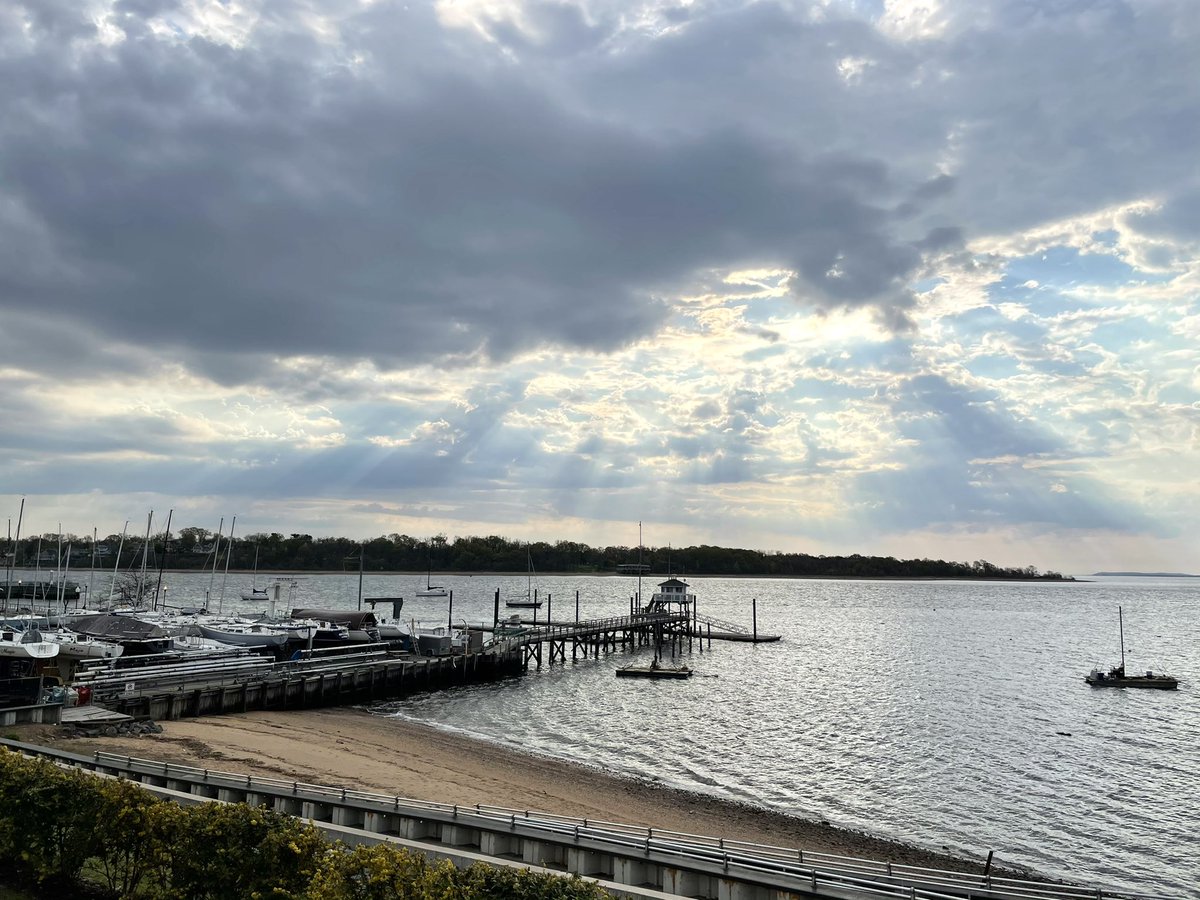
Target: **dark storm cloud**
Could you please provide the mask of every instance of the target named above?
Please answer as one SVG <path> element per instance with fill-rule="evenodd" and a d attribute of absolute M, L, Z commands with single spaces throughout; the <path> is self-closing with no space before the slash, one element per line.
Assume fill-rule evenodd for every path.
<path fill-rule="evenodd" d="M 343 36 L 370 56 L 358 71 L 340 64 L 337 51 L 285 26 L 281 14 L 260 24 L 245 47 L 154 37 L 138 17 L 157 7 L 141 3 L 119 7 L 127 38 L 109 49 L 72 41 L 91 33 L 59 6 L 27 46 L 3 59 L 6 90 L 0 102 L 0 172 L 8 214 L 0 216 L 0 244 L 8 248 L 0 281 L 0 303 L 52 315 L 66 332 L 142 345 L 228 382 L 250 380 L 277 355 L 368 357 L 384 368 L 449 356 L 500 359 L 545 342 L 607 351 L 650 331 L 665 315 L 651 292 L 676 285 L 703 266 L 767 262 L 795 267 L 798 293 L 818 307 L 910 304 L 900 287 L 920 260 L 919 244 L 891 235 L 891 218 L 872 198 L 892 191 L 884 164 L 850 154 L 809 156 L 783 144 L 763 141 L 737 122 L 670 134 L 645 128 L 646 122 L 596 117 L 492 58 L 464 65 L 468 37 L 444 32 L 431 18 L 387 6 L 350 21 Z M 553 41 L 582 41 L 588 30 L 566 13 L 549 31 Z M 16 347 L 14 360 L 38 368 L 37 353 Z"/>

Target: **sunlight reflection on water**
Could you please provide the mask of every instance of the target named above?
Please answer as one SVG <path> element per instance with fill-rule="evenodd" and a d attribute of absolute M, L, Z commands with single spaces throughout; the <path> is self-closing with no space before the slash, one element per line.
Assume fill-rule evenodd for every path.
<path fill-rule="evenodd" d="M 1024 865 L 1047 874 L 1148 892 L 1190 891 L 1199 857 L 1191 842 L 1200 800 L 1198 661 L 1200 580 L 1097 580 L 1072 584 L 841 581 L 689 578 L 703 613 L 750 626 L 752 600 L 757 599 L 759 630 L 784 635 L 780 643 L 754 646 L 716 642 L 689 660 L 705 677 L 670 683 L 625 682 L 612 677 L 626 653 L 549 666 L 520 679 L 423 695 L 379 706 L 381 711 L 524 748 L 928 846 L 980 858 L 995 849 L 998 863 Z M 627 613 L 636 578 L 582 576 L 540 578 L 556 619 L 573 619 L 578 589 L 582 618 Z M 1118 655 L 1116 606 L 1124 606 L 1129 668 L 1169 671 L 1182 680 L 1179 692 L 1095 690 L 1081 681 L 1091 666 L 1112 664 Z M 453 619 L 491 623 L 494 591 L 524 590 L 524 577 L 446 576 L 439 579 L 455 592 Z M 306 577 L 296 605 L 356 606 L 358 583 L 356 574 Z M 366 575 L 365 596 L 411 595 L 416 576 Z M 446 620 L 447 599 L 409 599 L 403 612 L 418 619 Z M 198 576 L 174 576 L 181 592 Z"/>

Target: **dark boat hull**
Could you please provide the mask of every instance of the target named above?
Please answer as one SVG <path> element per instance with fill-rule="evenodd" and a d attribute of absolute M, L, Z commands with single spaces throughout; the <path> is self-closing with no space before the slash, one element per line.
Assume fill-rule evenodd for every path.
<path fill-rule="evenodd" d="M 1178 680 L 1169 676 L 1131 676 L 1115 677 L 1103 675 L 1095 677 L 1089 675 L 1084 678 L 1085 682 L 1094 687 L 1112 687 L 1174 690 L 1178 689 Z"/>
<path fill-rule="evenodd" d="M 616 669 L 616 677 L 627 677 L 661 679 L 685 679 L 691 677 L 694 671 L 685 666 L 680 668 L 666 667 L 634 666 L 627 666 Z"/>

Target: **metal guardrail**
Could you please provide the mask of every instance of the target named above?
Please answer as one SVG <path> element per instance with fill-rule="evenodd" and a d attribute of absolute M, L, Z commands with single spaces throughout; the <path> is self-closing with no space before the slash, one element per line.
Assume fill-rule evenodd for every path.
<path fill-rule="evenodd" d="M 815 891 L 830 887 L 834 893 L 920 900 L 1163 900 L 1168 898 L 1095 887 L 905 865 L 612 822 L 482 804 L 454 805 L 282 779 L 223 772 L 100 752 L 88 757 L 2 739 L 0 745 L 65 764 L 244 791 L 438 821 L 560 843 L 665 864 L 710 871 L 784 889 Z"/>
<path fill-rule="evenodd" d="M 745 626 L 719 619 L 715 617 L 705 615 L 697 614 L 695 620 L 698 626 L 707 625 L 725 632 L 737 634 L 751 634 L 751 630 Z"/>
<path fill-rule="evenodd" d="M 642 628 L 658 624 L 686 623 L 690 620 L 686 616 L 663 613 L 640 613 L 632 615 L 581 621 L 577 623 L 546 625 L 534 625 L 527 628 L 519 635 L 510 635 L 497 639 L 519 646 L 535 643 L 585 637 L 608 632 Z"/>

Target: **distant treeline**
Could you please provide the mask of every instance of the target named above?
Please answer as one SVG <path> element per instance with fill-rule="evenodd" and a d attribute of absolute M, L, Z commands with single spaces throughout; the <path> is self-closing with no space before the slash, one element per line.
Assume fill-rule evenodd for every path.
<path fill-rule="evenodd" d="M 259 571 L 357 571 L 360 564 L 367 571 L 423 571 L 428 567 L 437 572 L 526 572 L 531 562 L 537 572 L 607 573 L 642 565 L 647 575 L 677 574 L 718 576 L 960 578 L 1064 580 L 1057 572 L 1040 573 L 1036 567 L 1000 567 L 983 560 L 970 562 L 867 556 L 816 556 L 800 553 L 765 552 L 705 545 L 681 548 L 611 546 L 598 548 L 571 541 L 526 543 L 497 536 L 420 539 L 395 533 L 362 542 L 340 537 L 313 537 L 307 534 L 253 534 L 229 540 L 203 528 L 189 527 L 171 535 L 169 542 L 164 534 L 153 535 L 145 552 L 143 537 L 111 535 L 94 543 L 90 537 L 47 535 L 22 540 L 9 551 L 17 567 L 63 570 L 69 546 L 71 571 L 92 567 L 127 570 L 146 564 L 150 569 L 251 569 L 257 564 Z"/>

